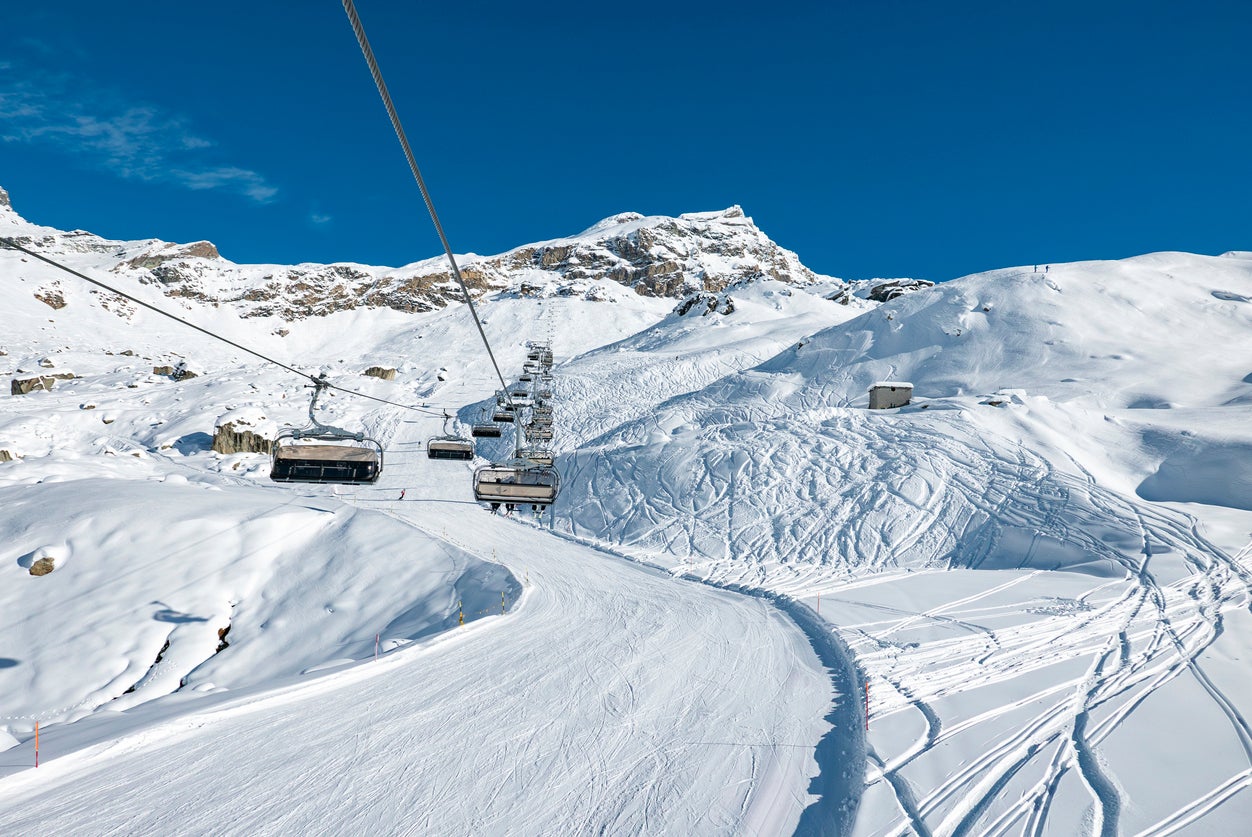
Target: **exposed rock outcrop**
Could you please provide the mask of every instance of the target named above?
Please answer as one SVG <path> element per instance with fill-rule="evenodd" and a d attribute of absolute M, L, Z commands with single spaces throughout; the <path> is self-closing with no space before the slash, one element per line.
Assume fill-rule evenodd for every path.
<path fill-rule="evenodd" d="M 55 560 L 50 556 L 44 556 L 33 562 L 29 569 L 29 574 L 33 576 L 43 576 L 51 573 L 55 568 Z"/>
<path fill-rule="evenodd" d="M 703 292 L 693 295 L 682 301 L 674 308 L 674 313 L 681 317 L 693 312 L 703 316 L 713 313 L 725 315 L 733 313 L 735 309 L 733 298 L 726 294 L 719 294 Z"/>
<path fill-rule="evenodd" d="M 277 433 L 277 425 L 269 419 L 257 407 L 248 407 L 232 411 L 220 417 L 215 424 L 211 450 L 222 454 L 255 453 L 271 454 L 273 447 L 273 441 Z"/>
<path fill-rule="evenodd" d="M 887 302 L 905 294 L 927 289 L 933 287 L 935 283 L 928 280 L 903 278 L 887 280 L 880 279 L 856 280 L 849 283 L 847 287 L 827 296 L 829 300 L 845 305 L 850 305 L 857 299 L 878 302 Z"/>
<path fill-rule="evenodd" d="M 33 391 L 40 390 L 48 391 L 52 390 L 56 380 L 68 380 L 76 377 L 73 373 L 66 372 L 25 378 L 13 378 L 11 382 L 11 394 L 15 396 L 28 394 Z"/>
<path fill-rule="evenodd" d="M 371 366 L 362 373 L 363 375 L 377 378 L 389 381 L 395 379 L 397 372 L 395 368 L 391 367 L 375 366 Z"/>
<path fill-rule="evenodd" d="M 56 310 L 66 307 L 67 303 L 61 290 L 55 285 L 40 289 L 33 294 L 36 299 Z"/>

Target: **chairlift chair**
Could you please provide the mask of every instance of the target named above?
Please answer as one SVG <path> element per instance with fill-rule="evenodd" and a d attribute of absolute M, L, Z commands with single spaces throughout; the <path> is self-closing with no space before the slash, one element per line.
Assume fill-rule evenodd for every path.
<path fill-rule="evenodd" d="M 488 410 L 483 409 L 480 414 L 480 421 L 471 425 L 471 436 L 478 438 L 500 438 L 502 434 L 502 430 L 497 424 L 493 423 L 491 414 Z"/>
<path fill-rule="evenodd" d="M 547 506 L 554 502 L 559 491 L 559 474 L 553 467 L 539 465 L 528 459 L 514 459 L 478 468 L 474 473 L 473 488 L 476 500 L 489 503 L 495 508 L 501 504 L 518 505 Z"/>
<path fill-rule="evenodd" d="M 309 406 L 310 428 L 287 428 L 279 433 L 273 445 L 270 478 L 276 482 L 290 482 L 332 484 L 363 484 L 376 482 L 381 474 L 383 463 L 383 449 L 378 441 L 361 433 L 354 433 L 318 422 L 315 413 L 317 398 L 328 385 L 324 374 L 313 381 L 314 392 Z M 331 443 L 327 444 L 308 444 L 306 440 Z"/>
<path fill-rule="evenodd" d="M 526 447 L 517 450 L 517 458 L 522 459 L 526 459 L 539 465 L 550 466 L 554 463 L 554 455 L 553 451 L 547 448 L 537 447 Z"/>
<path fill-rule="evenodd" d="M 536 426 L 533 424 L 527 426 L 526 431 L 526 438 L 544 441 L 551 441 L 553 437 L 553 429 L 549 426 Z"/>
<path fill-rule="evenodd" d="M 428 458 L 434 459 L 468 461 L 474 458 L 475 446 L 472 440 L 448 432 L 448 422 L 451 418 L 445 411 L 444 418 L 444 435 L 429 438 L 427 445 Z"/>

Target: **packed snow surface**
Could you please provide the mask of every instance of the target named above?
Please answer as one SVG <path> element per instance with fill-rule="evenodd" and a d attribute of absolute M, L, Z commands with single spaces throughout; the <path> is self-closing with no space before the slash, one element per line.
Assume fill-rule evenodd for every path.
<path fill-rule="evenodd" d="M 980 274 L 878 302 L 829 299 L 838 279 L 750 276 L 728 283 L 708 312 L 590 278 L 583 294 L 542 270 L 484 294 L 479 304 L 503 370 L 515 381 L 529 339 L 553 339 L 555 447 L 563 491 L 546 517 L 494 515 L 473 502 L 467 464 L 427 459 L 426 438 L 482 420 L 499 386 L 462 305 L 412 313 L 366 304 L 304 317 L 269 316 L 134 278 L 169 253 L 209 253 L 201 245 L 109 241 L 35 226 L 0 206 L 0 232 L 241 344 L 357 391 L 422 411 L 336 394 L 318 403 L 321 421 L 364 430 L 387 449 L 379 484 L 342 488 L 271 484 L 264 454 L 212 452 L 213 431 L 226 423 L 263 435 L 307 421 L 307 381 L 12 251 L 0 251 L 0 281 L 10 293 L 0 366 L 15 381 L 56 375 L 49 388 L 0 400 L 0 833 L 382 833 L 1240 834 L 1252 816 L 1252 544 L 1252 259 L 1175 253 Z M 518 250 L 588 252 L 642 230 L 682 232 L 682 264 L 745 269 L 723 252 L 697 252 L 707 230 L 772 246 L 738 211 L 657 219 L 624 212 L 576 236 Z M 264 272 L 193 254 L 202 287 L 244 294 Z M 881 380 L 913 383 L 909 407 L 868 412 L 868 386 Z M 508 436 L 480 442 L 478 464 L 510 454 Z M 397 368 L 393 382 L 362 375 L 371 365 Z"/>

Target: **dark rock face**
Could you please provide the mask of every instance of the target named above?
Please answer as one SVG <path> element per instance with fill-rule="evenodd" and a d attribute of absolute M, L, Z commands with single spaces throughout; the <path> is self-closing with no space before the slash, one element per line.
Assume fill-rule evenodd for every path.
<path fill-rule="evenodd" d="M 819 279 L 797 257 L 768 238 L 737 206 L 725 210 L 668 217 L 622 213 L 600 222 L 578 235 L 526 246 L 491 257 L 463 256 L 458 258 L 461 277 L 471 298 L 505 290 L 524 296 L 578 296 L 594 302 L 616 299 L 612 284 L 644 296 L 683 299 L 700 292 L 719 294 L 737 283 L 767 279 L 803 285 Z M 238 265 L 223 259 L 211 241 L 176 244 L 157 241 L 113 242 L 82 231 L 54 232 L 17 239 L 30 247 L 51 253 L 74 251 L 108 254 L 116 259 L 110 270 L 129 280 L 154 286 L 167 296 L 213 306 L 229 306 L 242 317 L 272 317 L 293 321 L 361 308 L 387 308 L 406 313 L 420 313 L 464 302 L 466 297 L 445 259 L 435 258 L 394 269 L 344 263 L 285 266 Z M 134 313 L 134 306 L 110 300 L 110 309 L 125 319 Z M 40 297 L 56 308 L 66 301 L 58 290 Z"/>
<path fill-rule="evenodd" d="M 390 381 L 395 379 L 397 373 L 396 369 L 392 367 L 372 366 L 365 370 L 362 374 L 368 376 Z"/>
<path fill-rule="evenodd" d="M 702 316 L 714 313 L 728 315 L 734 312 L 735 308 L 733 298 L 728 295 L 702 292 L 692 295 L 681 302 L 674 308 L 674 313 L 681 317 L 694 312 Z"/>
<path fill-rule="evenodd" d="M 886 282 L 875 286 L 870 290 L 867 298 L 873 301 L 886 302 L 908 293 L 933 287 L 935 283 L 927 280 L 915 279 L 900 279 Z"/>
<path fill-rule="evenodd" d="M 54 288 L 41 289 L 34 293 L 34 297 L 55 310 L 66 307 L 67 303 L 60 289 L 53 287 Z"/>
<path fill-rule="evenodd" d="M 853 281 L 845 288 L 825 297 L 827 299 L 843 305 L 851 305 L 854 299 L 865 299 L 875 302 L 886 302 L 905 294 L 933 287 L 935 283 L 927 280 L 906 278 L 888 280 L 874 279 Z"/>
<path fill-rule="evenodd" d="M 11 394 L 15 396 L 28 394 L 33 391 L 40 390 L 51 391 L 57 379 L 68 380 L 76 377 L 71 373 L 60 373 L 21 379 L 15 377 L 11 382 Z"/>
<path fill-rule="evenodd" d="M 215 429 L 211 449 L 216 452 L 224 454 L 243 453 L 256 453 L 271 454 L 273 446 L 273 441 L 248 429 L 237 428 L 232 422 L 226 422 Z"/>

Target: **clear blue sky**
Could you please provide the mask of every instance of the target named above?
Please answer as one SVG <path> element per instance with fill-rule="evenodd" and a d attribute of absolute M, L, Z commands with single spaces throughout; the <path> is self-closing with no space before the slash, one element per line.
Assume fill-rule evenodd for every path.
<path fill-rule="evenodd" d="M 842 277 L 915 276 L 939 280 L 1000 266 L 1134 255 L 1169 248 L 1211 253 L 1252 247 L 1252 4 L 1244 2 L 709 2 L 549 3 L 358 0 L 359 9 L 456 251 L 488 253 L 579 231 L 613 213 L 676 214 L 742 205 L 764 231 L 817 271 Z M 27 219 L 116 238 L 213 239 L 226 257 L 242 262 L 354 261 L 397 265 L 441 252 L 339 2 L 103 2 L 45 1 L 6 8 L 0 34 L 0 182 Z"/>

